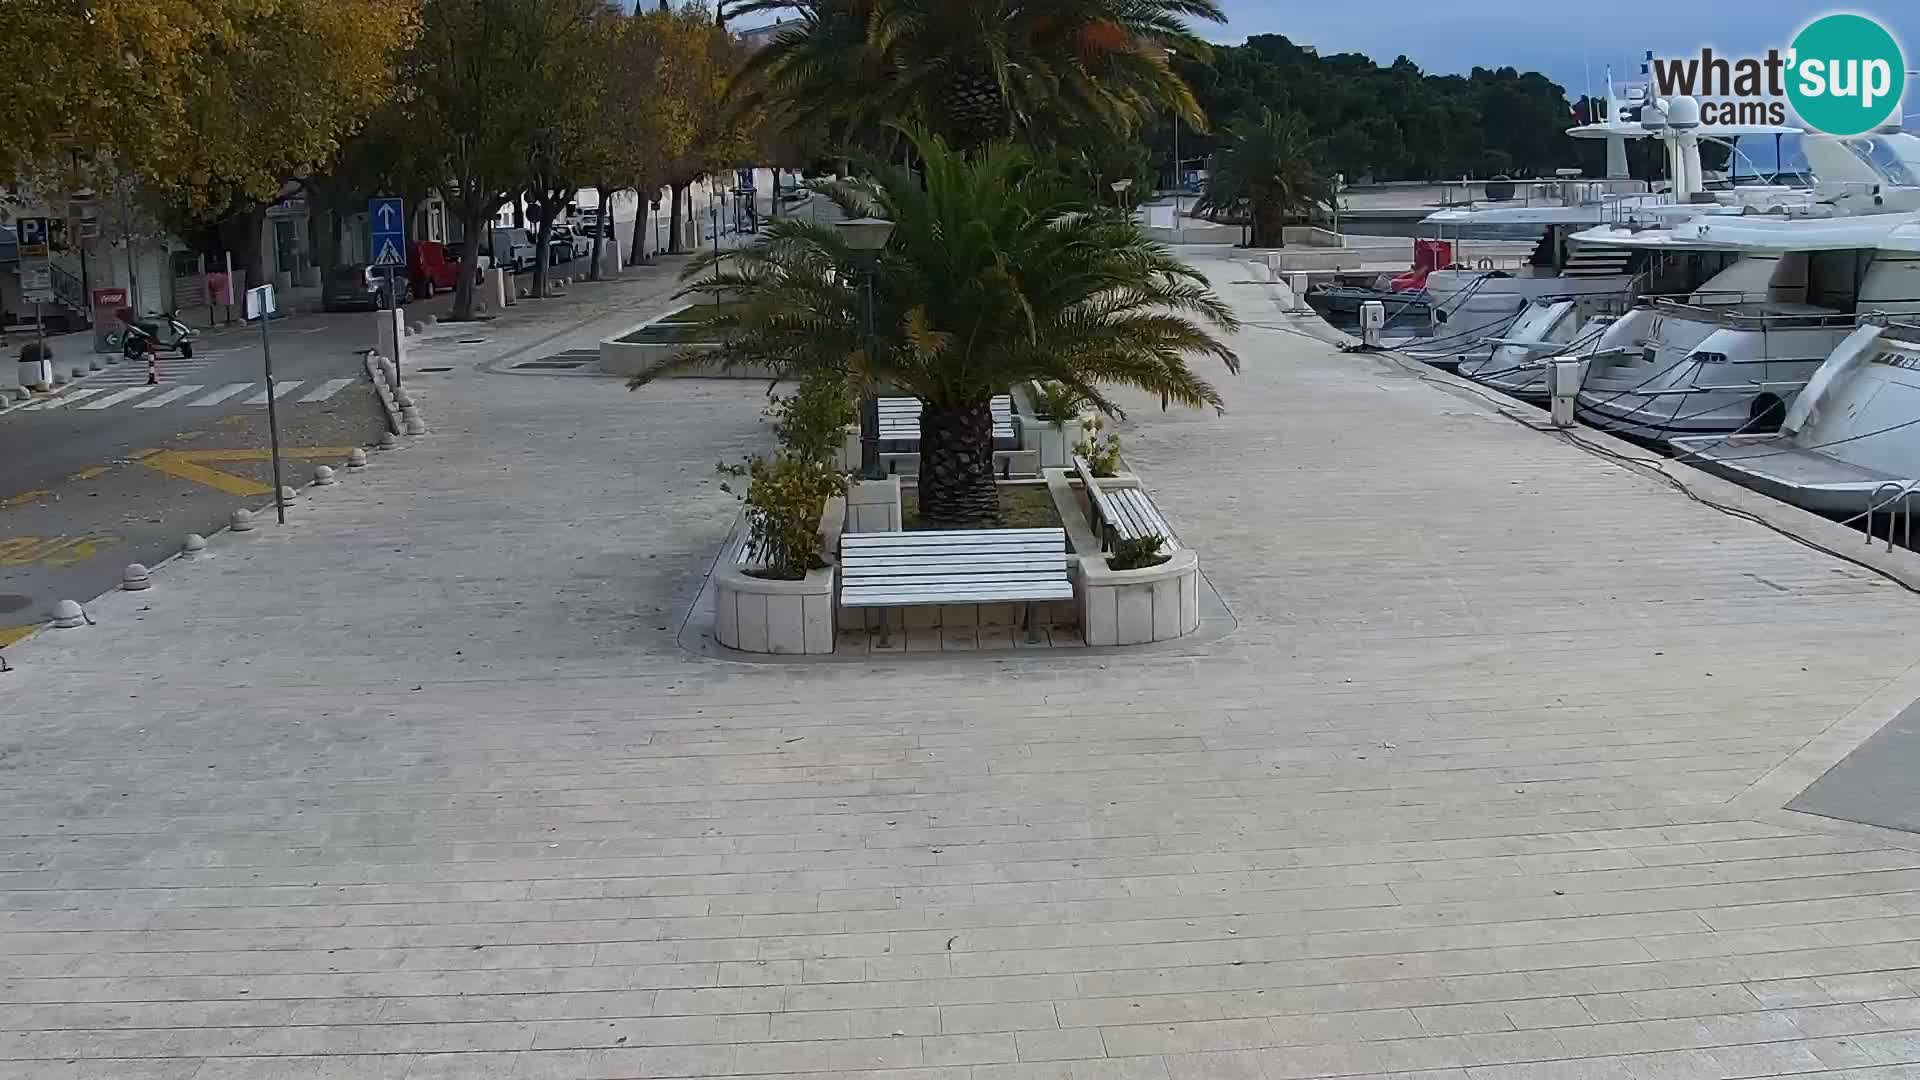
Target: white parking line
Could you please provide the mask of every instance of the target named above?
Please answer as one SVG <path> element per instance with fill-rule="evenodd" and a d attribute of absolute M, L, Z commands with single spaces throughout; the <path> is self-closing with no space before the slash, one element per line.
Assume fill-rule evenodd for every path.
<path fill-rule="evenodd" d="M 81 406 L 82 410 L 98 410 L 105 409 L 124 401 L 152 392 L 157 387 L 146 385 L 140 385 L 121 390 L 104 397 L 94 399 Z"/>
<path fill-rule="evenodd" d="M 349 378 L 327 380 L 317 388 L 299 399 L 303 403 L 325 401 L 355 380 Z"/>
<path fill-rule="evenodd" d="M 277 401 L 286 396 L 301 385 L 305 380 L 295 380 L 288 382 L 282 382 L 275 385 L 273 389 L 273 398 Z M 267 391 L 263 384 L 261 389 L 245 400 L 242 404 L 255 405 L 264 405 L 267 400 Z"/>
<path fill-rule="evenodd" d="M 107 391 L 108 387 L 89 387 L 70 391 L 64 395 L 48 398 L 22 407 L 21 411 L 35 411 L 61 407 Z"/>
<path fill-rule="evenodd" d="M 229 384 L 202 397 L 189 403 L 189 407 L 202 407 L 213 406 L 246 390 L 255 384 L 251 382 L 241 382 Z"/>
<path fill-rule="evenodd" d="M 200 384 L 186 384 L 171 388 L 159 395 L 133 405 L 137 409 L 147 409 L 160 407 L 204 388 Z"/>

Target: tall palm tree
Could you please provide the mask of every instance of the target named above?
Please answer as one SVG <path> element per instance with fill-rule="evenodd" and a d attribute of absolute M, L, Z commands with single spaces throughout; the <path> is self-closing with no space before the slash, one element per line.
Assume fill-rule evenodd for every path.
<path fill-rule="evenodd" d="M 919 491 L 922 520 L 950 527 L 988 526 L 1000 517 L 993 473 L 991 398 L 1021 380 L 1059 381 L 1107 414 L 1120 412 L 1101 387 L 1128 384 L 1182 405 L 1220 407 L 1219 392 L 1186 365 L 1191 354 L 1212 355 L 1237 371 L 1238 357 L 1209 328 L 1234 329 L 1238 322 L 1201 276 L 1117 213 L 1089 207 L 1083 197 L 1055 194 L 1024 150 L 996 142 L 970 158 L 925 132 L 910 136 L 925 176 L 894 166 L 874 166 L 873 179 L 834 186 L 827 192 L 849 217 L 883 217 L 896 223 L 887 247 L 872 257 L 851 249 L 833 226 L 791 218 L 771 222 L 766 236 L 747 249 L 706 256 L 688 269 L 689 293 L 718 294 L 737 302 L 716 306 L 706 323 L 722 346 L 716 352 L 684 354 L 633 380 L 636 387 L 675 367 L 766 367 L 788 377 L 823 371 L 845 374 L 863 391 L 893 387 L 922 400 Z M 872 284 L 873 348 L 864 327 L 862 290 Z"/>
<path fill-rule="evenodd" d="M 1236 122 L 1228 126 L 1226 145 L 1212 156 L 1206 189 L 1195 207 L 1200 213 L 1221 213 L 1251 224 L 1250 247 L 1282 247 L 1285 220 L 1305 216 L 1317 208 L 1333 206 L 1334 184 L 1315 162 L 1321 144 L 1309 137 L 1304 121 L 1295 114 L 1277 114 L 1263 107 L 1257 120 Z"/>
<path fill-rule="evenodd" d="M 746 0 L 731 10 L 740 15 L 768 11 L 798 18 L 749 60 L 736 85 L 739 102 L 770 111 L 778 124 L 815 130 L 835 129 L 850 142 L 885 132 L 889 123 L 914 123 L 942 136 L 953 146 L 971 150 L 996 139 L 1031 134 L 1058 125 L 1095 125 L 1113 130 L 1134 131 L 1146 116 L 1172 108 L 1189 124 L 1204 127 L 1205 117 L 1184 81 L 1168 66 L 1168 47 L 1188 57 L 1207 56 L 1209 47 L 1188 28 L 1187 18 L 1225 22 L 1216 0 Z"/>

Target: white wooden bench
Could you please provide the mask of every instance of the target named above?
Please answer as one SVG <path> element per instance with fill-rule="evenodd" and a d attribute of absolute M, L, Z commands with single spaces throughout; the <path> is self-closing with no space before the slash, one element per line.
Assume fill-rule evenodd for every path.
<path fill-rule="evenodd" d="M 1095 524 L 1101 538 L 1103 551 L 1111 546 L 1113 539 L 1136 540 L 1155 535 L 1162 540 L 1164 550 L 1171 550 L 1179 546 L 1172 530 L 1146 493 L 1138 488 L 1103 488 L 1095 477 L 1090 462 L 1082 455 L 1073 455 L 1074 468 L 1085 489 L 1096 520 Z"/>
<path fill-rule="evenodd" d="M 1063 528 L 889 532 L 846 534 L 841 537 L 840 600 L 841 606 L 881 608 L 882 644 L 891 640 L 887 612 L 891 608 L 943 604 L 1023 603 L 1029 641 L 1034 635 L 1033 603 L 1073 599 L 1074 591 L 1068 574 L 1067 541 Z"/>
<path fill-rule="evenodd" d="M 917 443 L 920 438 L 920 419 L 923 406 L 918 398 L 880 398 L 877 403 L 879 414 L 879 437 L 882 442 Z M 992 436 L 996 444 L 1017 440 L 1013 416 L 1013 403 L 1011 395 L 995 395 L 991 400 L 992 422 Z"/>

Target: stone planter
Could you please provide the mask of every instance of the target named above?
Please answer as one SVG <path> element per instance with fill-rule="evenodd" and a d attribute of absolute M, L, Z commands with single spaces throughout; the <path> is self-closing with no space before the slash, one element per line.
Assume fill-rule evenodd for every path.
<path fill-rule="evenodd" d="M 1135 570 L 1117 571 L 1109 568 L 1098 537 L 1092 529 L 1084 494 L 1076 488 L 1069 470 L 1051 469 L 1045 472 L 1048 489 L 1064 524 L 1075 556 L 1072 561 L 1079 621 L 1087 646 L 1135 645 L 1169 640 L 1197 632 L 1200 623 L 1199 604 L 1201 585 L 1197 553 L 1184 547 L 1173 550 L 1167 563 Z M 1115 490 L 1140 486 L 1136 475 L 1126 473 L 1099 481 L 1102 487 Z"/>
<path fill-rule="evenodd" d="M 739 542 L 728 547 L 715 571 L 715 638 L 723 645 L 745 653 L 826 655 L 833 651 L 835 636 L 835 586 L 837 569 L 832 562 L 796 581 L 768 580 L 747 575 L 739 565 L 738 552 L 745 539 L 744 525 Z M 826 552 L 836 552 L 838 536 L 847 511 L 841 498 L 827 499 L 820 524 Z"/>
<path fill-rule="evenodd" d="M 669 321 L 687 309 L 683 307 L 667 315 L 629 328 L 616 335 L 601 340 L 599 347 L 599 367 L 605 373 L 630 376 L 651 370 L 681 351 L 711 351 L 718 348 L 716 344 L 693 340 L 688 336 L 698 332 L 698 328 L 690 324 Z M 770 380 L 776 377 L 772 370 L 757 364 L 726 369 L 697 367 L 670 372 L 664 377 L 705 378 L 732 378 Z"/>
<path fill-rule="evenodd" d="M 1083 608 L 1082 629 L 1088 646 L 1131 645 L 1170 640 L 1196 632 L 1199 626 L 1199 560 L 1193 550 L 1176 549 L 1166 563 L 1136 570 L 1116 571 L 1108 568 L 1105 555 L 1081 556 L 1076 587 Z"/>

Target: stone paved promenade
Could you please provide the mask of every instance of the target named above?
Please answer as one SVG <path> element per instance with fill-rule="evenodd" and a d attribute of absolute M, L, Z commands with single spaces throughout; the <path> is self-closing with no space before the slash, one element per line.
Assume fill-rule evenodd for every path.
<path fill-rule="evenodd" d="M 1128 454 L 1240 623 L 1224 640 L 1168 650 L 761 665 L 703 660 L 677 648 L 677 621 L 737 511 L 712 469 L 761 441 L 756 384 L 681 380 L 631 395 L 611 380 L 484 373 L 475 363 L 572 349 L 645 314 L 660 280 L 620 285 L 632 308 L 587 324 L 517 315 L 477 345 L 430 344 L 418 361 L 457 369 L 413 376 L 434 434 L 298 505 L 293 527 L 214 539 L 215 559 L 161 568 L 151 592 L 102 598 L 93 628 L 43 634 L 7 651 L 18 671 L 0 677 L 0 1075 L 14 1080 L 569 1080 L 735 1076 L 941 1080 L 1275 1080 L 1329 1076 L 1435 1080 L 1708 1080 L 1785 1075 L 1874 1080 L 1920 1076 L 1920 855 L 1910 838 L 1781 811 L 1794 794 L 1919 693 L 1920 601 L 1896 585 L 1500 415 L 1488 402 L 1380 359 L 1342 355 L 1302 335 L 1243 264 L 1205 264 L 1250 321 L 1226 417 L 1140 410 L 1122 427 Z M 1859 537 L 1815 523 L 1807 534 L 1864 553 Z"/>

